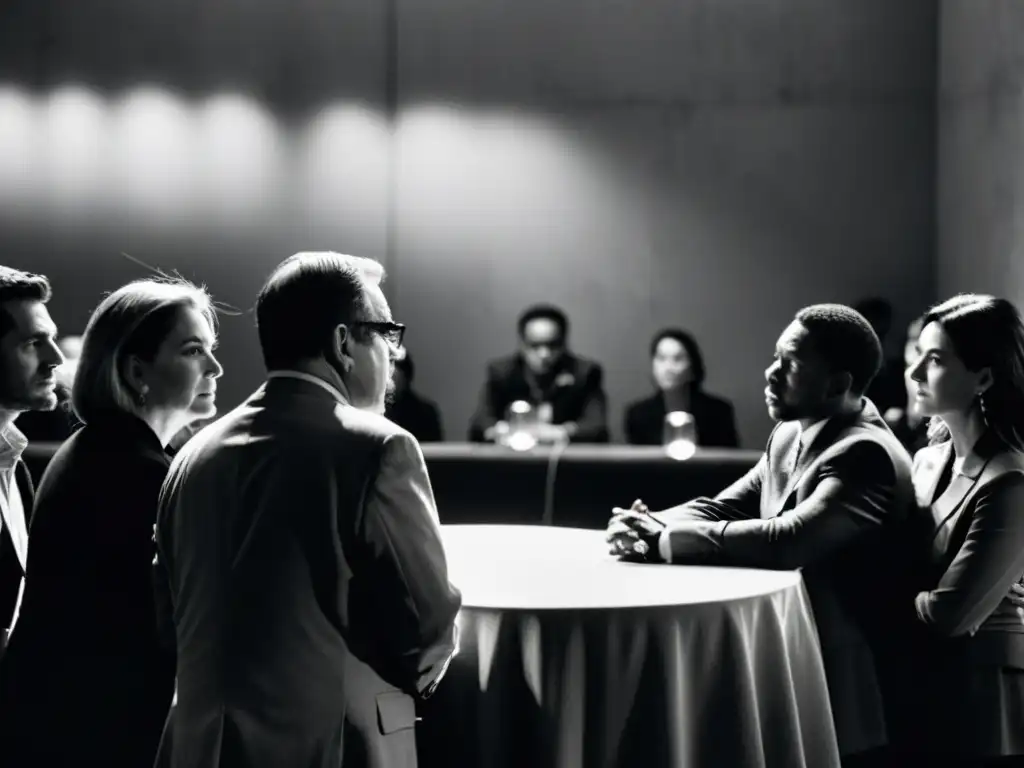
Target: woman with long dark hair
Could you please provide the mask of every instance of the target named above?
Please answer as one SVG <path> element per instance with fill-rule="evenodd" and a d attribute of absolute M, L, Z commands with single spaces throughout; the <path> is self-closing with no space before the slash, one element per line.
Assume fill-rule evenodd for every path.
<path fill-rule="evenodd" d="M 651 373 L 656 392 L 651 396 L 628 405 L 626 410 L 625 427 L 627 442 L 637 445 L 661 445 L 666 412 L 685 411 L 694 417 L 698 446 L 737 448 L 739 443 L 733 406 L 725 399 L 708 394 L 703 389 L 705 371 L 702 353 L 694 337 L 683 329 L 667 328 L 655 334 L 650 345 Z"/>
<path fill-rule="evenodd" d="M 917 746 L 931 755 L 929 765 L 972 766 L 1017 765 L 1024 753 L 1024 616 L 1009 598 L 1015 584 L 1024 584 L 1024 324 L 1016 307 L 1004 299 L 965 293 L 937 305 L 924 315 L 917 358 L 907 370 L 916 408 L 930 419 L 931 444 L 917 453 L 914 464 L 914 484 L 919 508 L 921 568 L 914 608 L 919 629 L 915 656 L 922 664 L 915 707 L 920 718 Z"/>

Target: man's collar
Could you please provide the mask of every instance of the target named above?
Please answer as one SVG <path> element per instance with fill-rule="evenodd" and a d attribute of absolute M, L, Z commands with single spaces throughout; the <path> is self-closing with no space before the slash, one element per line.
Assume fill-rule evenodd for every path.
<path fill-rule="evenodd" d="M 331 383 L 322 378 L 306 372 L 288 369 L 280 369 L 272 371 L 268 374 L 267 379 L 283 379 L 288 378 L 302 380 L 320 387 L 330 393 L 336 400 L 342 404 L 348 405 L 349 401 L 343 392 Z"/>
<path fill-rule="evenodd" d="M 0 469 L 8 469 L 14 466 L 28 445 L 28 440 L 14 424 L 10 423 L 0 431 Z"/>
<path fill-rule="evenodd" d="M 830 419 L 831 417 L 818 420 L 806 428 L 804 428 L 798 424 L 799 430 L 799 437 L 801 449 L 805 449 L 813 443 L 814 439 L 818 436 Z"/>

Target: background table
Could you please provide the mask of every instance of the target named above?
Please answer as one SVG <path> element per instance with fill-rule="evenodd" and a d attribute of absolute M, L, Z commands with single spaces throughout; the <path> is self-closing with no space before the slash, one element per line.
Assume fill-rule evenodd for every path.
<path fill-rule="evenodd" d="M 464 606 L 460 618 L 462 649 L 434 697 L 421 705 L 420 744 L 422 765 L 474 768 L 601 768 L 642 766 L 646 768 L 832 768 L 839 760 L 821 657 L 808 600 L 799 573 L 720 568 L 627 564 L 610 557 L 599 531 L 533 526 L 447 525 L 443 530 L 452 581 L 463 590 Z"/>
<path fill-rule="evenodd" d="M 760 452 L 720 449 L 701 449 L 689 460 L 680 462 L 667 457 L 661 448 L 620 445 L 570 445 L 563 450 L 542 448 L 520 453 L 494 445 L 455 443 L 429 443 L 422 446 L 442 523 L 528 523 L 599 529 L 605 528 L 613 505 L 628 505 L 639 495 L 653 509 L 661 509 L 701 495 L 713 495 L 743 475 L 760 458 Z M 24 456 L 37 483 L 58 444 L 31 444 Z"/>

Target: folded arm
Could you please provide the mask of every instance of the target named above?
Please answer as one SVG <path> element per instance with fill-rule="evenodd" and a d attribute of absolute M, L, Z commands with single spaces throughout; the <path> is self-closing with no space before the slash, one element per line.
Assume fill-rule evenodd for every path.
<path fill-rule="evenodd" d="M 388 669 L 379 671 L 405 690 L 425 698 L 433 693 L 457 648 L 456 616 L 461 605 L 461 595 L 449 582 L 435 504 L 422 454 L 416 441 L 407 434 L 395 434 L 385 444 L 379 472 L 367 494 L 363 528 L 364 545 L 369 549 L 368 565 L 370 573 L 357 575 L 353 580 L 353 588 L 360 583 L 366 592 L 360 602 L 372 615 L 363 616 L 356 622 L 375 627 L 373 641 L 376 654 Z"/>
<path fill-rule="evenodd" d="M 972 520 L 963 544 L 935 588 L 918 594 L 915 603 L 918 619 L 946 635 L 953 636 L 974 633 L 1008 594 L 1013 584 L 1024 575 L 1024 472 L 1011 472 L 997 478 L 976 494 Z"/>
<path fill-rule="evenodd" d="M 670 553 L 672 562 L 694 562 L 776 569 L 794 569 L 828 559 L 865 534 L 878 529 L 901 497 L 897 485 L 897 474 L 891 458 L 882 445 L 862 439 L 818 468 L 818 484 L 810 495 L 791 510 L 770 519 L 722 519 L 711 530 L 694 532 L 686 521 L 670 527 L 663 535 L 669 542 L 662 548 Z"/>
<path fill-rule="evenodd" d="M 715 498 L 699 497 L 674 507 L 655 513 L 656 518 L 667 524 L 685 521 L 701 521 L 712 522 L 746 520 L 759 517 L 761 494 L 767 470 L 767 454 L 763 454 L 754 467 L 720 493 Z"/>

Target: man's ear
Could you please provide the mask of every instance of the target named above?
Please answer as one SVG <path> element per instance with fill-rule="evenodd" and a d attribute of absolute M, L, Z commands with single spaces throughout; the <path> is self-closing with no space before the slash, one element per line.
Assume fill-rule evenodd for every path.
<path fill-rule="evenodd" d="M 849 392 L 852 386 L 852 376 L 849 372 L 843 371 L 831 375 L 829 380 L 827 392 L 829 397 L 835 397 L 842 396 Z"/>
<path fill-rule="evenodd" d="M 354 362 L 350 351 L 351 337 L 349 330 L 345 324 L 340 324 L 335 327 L 331 339 L 332 354 L 338 361 L 346 373 L 352 368 Z"/>

